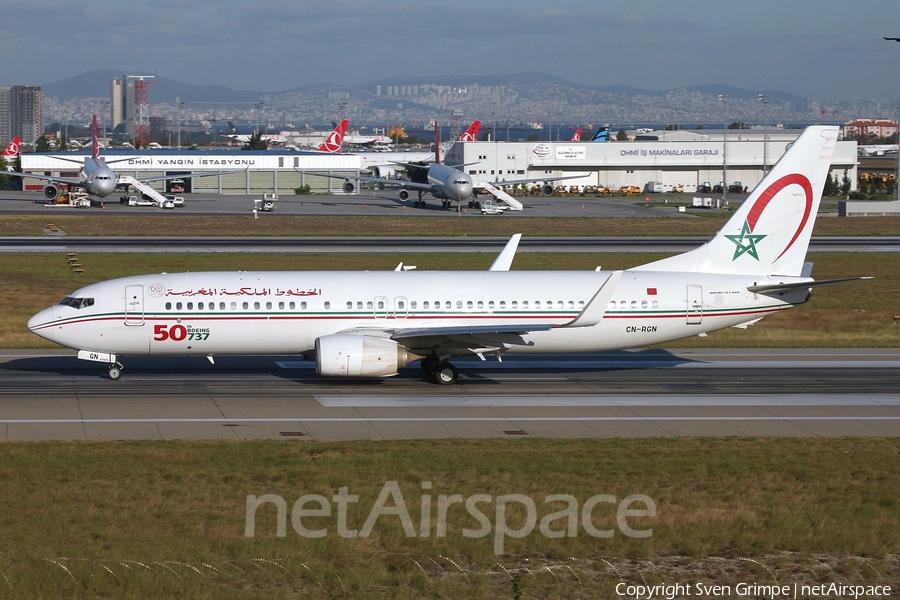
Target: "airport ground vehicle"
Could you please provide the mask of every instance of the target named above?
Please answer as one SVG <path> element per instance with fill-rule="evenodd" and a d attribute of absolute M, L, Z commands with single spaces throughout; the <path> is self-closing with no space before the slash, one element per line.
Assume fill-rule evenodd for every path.
<path fill-rule="evenodd" d="M 509 207 L 495 203 L 493 200 L 487 200 L 481 204 L 481 213 L 485 215 L 501 215 L 505 213 L 509 208 Z"/>

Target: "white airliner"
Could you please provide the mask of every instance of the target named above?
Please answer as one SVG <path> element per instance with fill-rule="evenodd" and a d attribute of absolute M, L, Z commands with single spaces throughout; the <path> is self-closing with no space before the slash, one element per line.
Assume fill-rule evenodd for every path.
<path fill-rule="evenodd" d="M 441 385 L 456 382 L 457 370 L 449 360 L 455 356 L 487 356 L 521 352 L 544 353 L 592 352 L 653 345 L 731 327 L 746 327 L 762 318 L 809 301 L 813 287 L 857 278 L 814 282 L 804 261 L 837 136 L 837 127 L 810 127 L 804 132 L 712 240 L 692 251 L 624 271 L 508 271 L 519 238 L 515 235 L 488 272 L 431 272 L 398 270 L 390 272 L 206 272 L 134 276 L 88 285 L 30 318 L 28 326 L 36 335 L 77 350 L 79 358 L 108 363 L 110 379 L 121 376 L 120 355 L 205 355 L 212 361 L 215 354 L 300 354 L 315 359 L 317 374 L 333 377 L 380 377 L 396 375 L 402 366 L 419 359 L 426 376 Z"/>
<path fill-rule="evenodd" d="M 60 177 L 30 173 L 25 174 L 0 170 L 0 174 L 32 178 L 48 181 L 42 188 L 42 193 L 45 199 L 53 201 L 59 194 L 59 184 L 83 188 L 87 194 L 102 199 L 113 193 L 118 182 L 117 174 L 107 165 L 110 163 L 127 161 L 133 158 L 125 158 L 107 161 L 100 157 L 100 148 L 97 116 L 93 114 L 93 131 L 92 152 L 90 156 L 80 160 L 57 156 L 57 159 L 82 165 L 79 178 Z M 169 179 L 180 179 L 221 174 L 226 172 L 202 173 L 192 175 L 171 175 L 137 179 L 141 182 L 158 181 Z"/>
<path fill-rule="evenodd" d="M 449 165 L 441 163 L 439 127 L 435 122 L 435 155 L 434 162 L 426 164 L 419 164 L 408 162 L 396 162 L 409 173 L 409 179 L 385 179 L 381 177 L 365 176 L 347 176 L 316 173 L 322 176 L 345 180 L 342 189 L 347 194 L 353 193 L 356 187 L 352 181 L 372 183 L 382 186 L 399 188 L 398 197 L 402 202 L 409 199 L 411 191 L 418 192 L 418 197 L 414 202 L 415 207 L 426 207 L 424 195 L 429 194 L 442 201 L 442 206 L 451 207 L 455 201 L 458 205 L 462 202 L 474 198 L 476 186 L 469 174 L 457 168 L 467 165 Z M 548 182 L 582 177 L 581 176 L 543 177 L 489 182 L 493 186 L 515 185 L 523 183 L 544 182 L 541 192 L 545 195 L 552 195 L 553 189 Z M 476 136 L 480 121 L 475 121 L 466 133 L 474 131 Z"/>

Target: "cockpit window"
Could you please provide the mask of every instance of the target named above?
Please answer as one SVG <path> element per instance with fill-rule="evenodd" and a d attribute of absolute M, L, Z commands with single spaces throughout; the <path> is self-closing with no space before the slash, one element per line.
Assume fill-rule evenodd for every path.
<path fill-rule="evenodd" d="M 94 298 L 83 298 L 67 297 L 62 301 L 61 300 L 60 305 L 68 306 L 72 307 L 76 309 L 80 309 L 92 306 L 94 303 Z"/>

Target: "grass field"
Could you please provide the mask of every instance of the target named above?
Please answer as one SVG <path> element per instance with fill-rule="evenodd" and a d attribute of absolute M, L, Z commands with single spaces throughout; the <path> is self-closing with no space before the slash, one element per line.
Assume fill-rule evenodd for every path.
<path fill-rule="evenodd" d="M 31 334 L 25 325 L 29 317 L 41 309 L 58 302 L 75 289 L 93 282 L 129 275 L 162 272 L 217 270 L 364 270 L 390 270 L 402 261 L 410 263 L 410 255 L 383 255 L 187 254 L 84 254 L 79 258 L 85 270 L 83 275 L 74 275 L 63 254 L 6 254 L 0 262 L 0 281 L 4 281 L 5 291 L 0 300 L 0 348 L 52 348 L 56 346 Z M 816 263 L 814 276 L 821 279 L 860 275 L 875 276 L 874 280 L 825 287 L 817 290 L 808 304 L 767 318 L 746 330 L 731 329 L 714 333 L 706 338 L 691 338 L 672 344 L 681 347 L 894 347 L 900 345 L 900 327 L 893 318 L 900 310 L 895 301 L 900 295 L 896 256 L 891 254 L 841 253 L 818 253 L 811 256 Z M 663 256 L 651 254 L 546 254 L 524 253 L 516 256 L 514 269 L 593 269 L 599 264 L 605 269 L 626 268 L 652 261 Z M 491 253 L 473 254 L 416 254 L 413 263 L 420 269 L 455 270 L 485 270 L 495 258 Z"/>
<path fill-rule="evenodd" d="M 0 236 L 43 236 L 46 224 L 52 222 L 68 235 L 103 236 L 390 236 L 396 237 L 413 236 L 508 236 L 514 233 L 522 233 L 526 236 L 591 236 L 606 237 L 629 236 L 712 236 L 728 218 L 728 213 L 706 213 L 700 218 L 535 218 L 524 216 L 513 218 L 462 218 L 409 217 L 304 216 L 268 215 L 258 221 L 249 216 L 198 216 L 175 214 L 90 215 L 53 213 L 46 215 L 0 215 Z M 820 218 L 815 222 L 814 236 L 900 235 L 900 217 L 880 217 L 876 218 Z"/>
<path fill-rule="evenodd" d="M 710 583 L 779 579 L 898 583 L 900 532 L 896 483 L 900 474 L 900 439 L 669 439 L 368 441 L 340 443 L 218 442 L 6 443 L 0 446 L 0 528 L 0 595 L 5 581 L 12 597 L 257 598 L 341 597 L 452 598 L 519 597 L 612 597 L 616 582 L 675 582 L 690 573 Z M 505 515 L 497 514 L 498 496 L 525 495 L 536 503 L 536 521 L 567 506 L 565 502 L 546 502 L 547 495 L 572 495 L 579 506 L 577 528 L 565 537 L 547 538 L 538 527 L 520 539 L 502 535 L 504 552 L 495 555 L 498 523 L 527 532 L 524 504 L 511 502 Z M 278 537 L 276 504 L 263 504 L 256 510 L 254 535 L 247 538 L 247 496 L 280 495 L 290 514 L 294 502 L 306 494 L 319 494 L 334 506 L 330 516 L 286 517 L 286 535 Z M 386 482 L 395 482 L 399 494 L 382 503 L 385 509 L 405 505 L 415 529 L 409 538 L 397 514 L 380 515 L 367 537 L 340 537 L 335 496 L 344 488 L 359 501 L 347 503 L 346 528 L 360 532 Z M 446 511 L 446 536 L 437 537 L 439 495 L 491 496 L 477 507 L 490 523 L 488 536 L 464 537 L 463 529 L 484 529 L 474 514 L 458 503 Z M 653 529 L 648 538 L 627 537 L 617 522 L 617 502 L 639 493 L 655 503 L 656 516 L 629 516 L 626 524 L 636 530 Z M 596 504 L 590 516 L 594 528 L 614 530 L 610 538 L 588 535 L 581 508 L 595 494 L 610 494 L 616 501 Z M 297 522 L 308 530 L 326 529 L 323 538 L 298 535 Z M 548 521 L 548 531 L 567 531 L 567 518 Z M 422 512 L 429 516 L 427 534 L 422 528 Z"/>

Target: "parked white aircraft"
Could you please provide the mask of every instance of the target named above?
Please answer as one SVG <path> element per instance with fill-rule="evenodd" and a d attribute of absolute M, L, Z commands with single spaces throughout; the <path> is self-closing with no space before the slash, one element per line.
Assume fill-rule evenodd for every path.
<path fill-rule="evenodd" d="M 402 201 L 409 200 L 410 191 L 418 192 L 418 197 L 414 202 L 414 206 L 424 208 L 426 204 L 423 195 L 429 194 L 442 201 L 442 206 L 451 207 L 455 201 L 458 205 L 462 202 L 473 198 L 477 187 L 469 174 L 456 167 L 467 166 L 441 164 L 440 149 L 439 126 L 435 123 L 435 151 L 434 162 L 426 163 L 397 162 L 396 165 L 403 167 L 409 175 L 409 179 L 387 179 L 371 176 L 350 176 L 319 173 L 320 175 L 337 179 L 344 179 L 343 191 L 349 195 L 357 188 L 352 181 L 371 183 L 381 186 L 398 188 L 398 198 Z M 489 182 L 490 185 L 498 186 L 513 185 L 524 183 L 543 182 L 542 191 L 543 195 L 552 195 L 553 189 L 548 182 L 574 178 L 582 176 L 564 176 L 562 177 L 543 177 Z M 481 122 L 476 121 L 470 127 L 467 134 L 473 130 L 477 133 L 477 125 Z"/>
<path fill-rule="evenodd" d="M 7 165 L 14 161 L 18 157 L 20 149 L 21 138 L 17 136 L 12 140 L 4 150 L 2 154 L 2 158 L 6 161 Z"/>
<path fill-rule="evenodd" d="M 882 156 L 886 154 L 896 154 L 898 150 L 898 144 L 882 144 L 880 145 L 860 145 L 857 147 L 858 155 L 862 157 L 877 156 Z"/>
<path fill-rule="evenodd" d="M 215 354 L 301 354 L 316 361 L 317 374 L 334 377 L 378 377 L 396 375 L 405 364 L 420 359 L 425 374 L 441 385 L 456 382 L 457 370 L 449 360 L 454 356 L 531 352 L 544 353 L 590 352 L 652 345 L 731 327 L 745 327 L 766 316 L 809 301 L 813 287 L 857 278 L 815 282 L 804 260 L 838 132 L 836 127 L 809 127 L 711 241 L 692 251 L 624 271 L 508 271 L 517 238 L 510 243 L 488 272 L 462 272 L 207 272 L 134 276 L 89 285 L 30 318 L 27 327 L 37 335 L 79 351 L 78 358 L 108 363 L 110 379 L 120 377 L 119 355 L 206 355 L 212 361 Z"/>
<path fill-rule="evenodd" d="M 42 194 L 46 200 L 53 200 L 60 194 L 59 184 L 83 188 L 87 194 L 97 197 L 101 200 L 112 193 L 118 183 L 118 176 L 107 164 L 131 160 L 131 158 L 125 158 L 107 161 L 100 157 L 100 148 L 97 116 L 93 114 L 93 135 L 91 156 L 79 160 L 60 156 L 54 157 L 60 160 L 80 164 L 81 169 L 79 178 L 72 178 L 30 173 L 26 174 L 0 170 L 0 174 L 44 180 L 49 182 L 42 187 Z M 136 179 L 140 182 L 159 181 L 169 179 L 180 179 L 221 174 L 226 172 L 201 173 L 192 175 L 179 174 Z"/>

